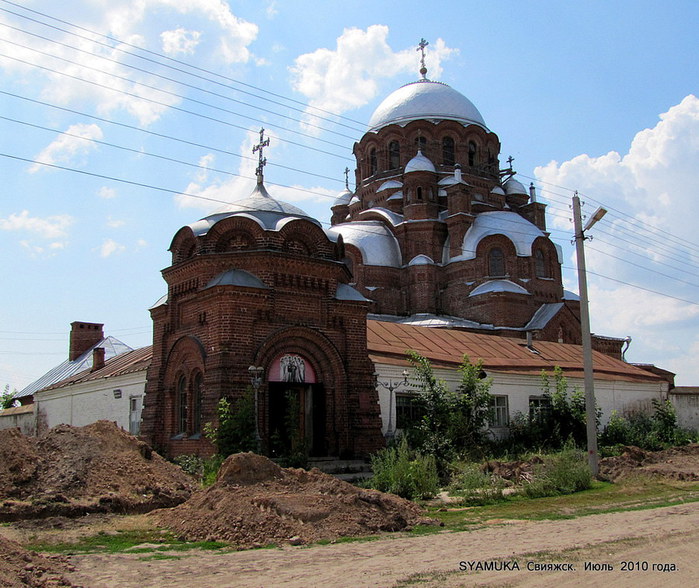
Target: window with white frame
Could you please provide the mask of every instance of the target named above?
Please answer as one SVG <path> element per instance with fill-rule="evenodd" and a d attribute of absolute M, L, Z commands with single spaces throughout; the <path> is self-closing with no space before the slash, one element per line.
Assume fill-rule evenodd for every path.
<path fill-rule="evenodd" d="M 491 397 L 490 406 L 492 412 L 491 416 L 490 425 L 492 427 L 505 427 L 509 425 L 509 415 L 508 396 L 504 395 L 495 395 Z"/>
<path fill-rule="evenodd" d="M 529 416 L 532 421 L 538 420 L 543 421 L 551 410 L 551 400 L 549 396 L 529 396 Z"/>

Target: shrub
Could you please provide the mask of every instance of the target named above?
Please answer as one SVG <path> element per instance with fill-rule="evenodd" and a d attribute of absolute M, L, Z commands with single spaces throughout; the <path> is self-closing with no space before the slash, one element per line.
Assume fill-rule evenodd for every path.
<path fill-rule="evenodd" d="M 449 391 L 445 382 L 436 378 L 428 359 L 410 350 L 407 357 L 415 369 L 419 392 L 415 401 L 422 415 L 421 419 L 408 430 L 407 435 L 411 447 L 420 452 L 434 457 L 439 475 L 445 479 L 449 464 L 456 456 L 467 454 L 483 454 L 483 448 L 487 441 L 487 424 L 491 414 L 491 381 L 482 379 L 482 362 L 473 365 L 466 355 L 459 369 L 461 376 L 461 381 L 456 391 Z"/>
<path fill-rule="evenodd" d="M 371 461 L 373 476 L 369 482 L 369 486 L 378 490 L 395 494 L 408 499 L 423 499 L 433 497 L 437 492 L 439 482 L 435 460 L 433 456 L 411 452 L 406 439 L 402 438 L 398 445 L 381 450 L 372 456 Z"/>
<path fill-rule="evenodd" d="M 448 489 L 450 495 L 462 497 L 464 502 L 469 505 L 484 505 L 504 500 L 503 492 L 507 483 L 501 478 L 485 471 L 476 463 L 468 462 L 457 465 Z"/>
<path fill-rule="evenodd" d="M 653 414 L 642 412 L 623 417 L 614 411 L 607 425 L 600 436 L 600 445 L 606 448 L 605 453 L 613 453 L 615 448 L 631 445 L 647 450 L 655 451 L 672 446 L 689 444 L 697 439 L 697 434 L 677 426 L 675 410 L 669 400 L 663 402 L 653 399 Z"/>
<path fill-rule="evenodd" d="M 523 493 L 528 497 L 533 498 L 563 494 L 568 494 L 591 488 L 592 482 L 592 474 L 585 453 L 569 443 L 560 453 L 544 456 L 543 463 L 535 465 L 532 481 L 524 485 Z"/>
<path fill-rule="evenodd" d="M 243 395 L 234 401 L 222 396 L 217 406 L 218 426 L 208 423 L 204 427 L 206 436 L 215 446 L 219 455 L 226 457 L 235 453 L 258 450 L 255 434 L 255 416 L 254 393 L 253 388 L 248 388 Z"/>

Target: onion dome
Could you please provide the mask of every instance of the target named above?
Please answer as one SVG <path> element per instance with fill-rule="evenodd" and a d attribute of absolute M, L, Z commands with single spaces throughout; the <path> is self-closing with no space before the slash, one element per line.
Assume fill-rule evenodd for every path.
<path fill-rule="evenodd" d="M 389 95 L 375 110 L 369 122 L 369 130 L 375 132 L 391 124 L 398 124 L 402 126 L 414 120 L 431 119 L 435 121 L 444 120 L 454 120 L 466 125 L 475 124 L 487 129 L 484 119 L 478 110 L 469 99 L 445 83 L 422 79 L 403 86 Z"/>
<path fill-rule="evenodd" d="M 334 204 L 333 204 L 331 208 L 335 208 L 336 207 L 349 205 L 349 204 L 355 194 L 348 189 L 345 189 L 336 196 L 336 200 Z"/>
<path fill-rule="evenodd" d="M 505 193 L 509 195 L 511 194 L 524 195 L 529 196 L 529 191 L 525 188 L 523 184 L 514 178 L 511 178 L 505 182 L 504 187 Z"/>
<path fill-rule="evenodd" d="M 436 169 L 433 163 L 418 150 L 418 154 L 408 162 L 405 167 L 404 173 L 408 173 L 421 171 L 436 172 Z"/>

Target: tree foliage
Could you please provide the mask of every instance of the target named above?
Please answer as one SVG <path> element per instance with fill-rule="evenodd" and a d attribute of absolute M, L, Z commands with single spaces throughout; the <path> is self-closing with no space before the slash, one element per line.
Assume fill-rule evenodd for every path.
<path fill-rule="evenodd" d="M 17 405 L 17 401 L 15 397 L 17 390 L 10 391 L 10 386 L 6 384 L 4 388 L 4 392 L 0 396 L 0 409 L 4 409 L 11 408 Z"/>
<path fill-rule="evenodd" d="M 407 432 L 411 447 L 421 453 L 434 456 L 440 476 L 445 476 L 450 461 L 456 457 L 471 454 L 481 454 L 487 439 L 487 424 L 491 414 L 491 407 L 490 380 L 482 379 L 482 362 L 472 364 L 466 355 L 459 369 L 462 378 L 456 391 L 451 391 L 443 380 L 437 378 L 428 359 L 411 350 L 407 356 L 415 370 L 419 393 L 415 400 L 423 417 Z"/>
<path fill-rule="evenodd" d="M 218 454 L 225 457 L 238 452 L 257 451 L 257 444 L 255 434 L 255 415 L 254 390 L 249 387 L 241 397 L 234 401 L 226 397 L 221 398 L 217 406 L 218 426 L 208 422 L 205 427 L 205 435 L 215 446 Z"/>

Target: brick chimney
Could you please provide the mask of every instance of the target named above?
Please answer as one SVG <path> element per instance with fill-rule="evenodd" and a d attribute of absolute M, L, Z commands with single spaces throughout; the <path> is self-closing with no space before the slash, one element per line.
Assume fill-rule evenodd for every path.
<path fill-rule="evenodd" d="M 91 371 L 92 372 L 96 371 L 104 367 L 105 363 L 105 348 L 101 347 L 97 347 L 93 349 L 93 361 Z"/>
<path fill-rule="evenodd" d="M 72 361 L 78 358 L 93 346 L 101 341 L 104 337 L 103 328 L 103 324 L 82 322 L 78 321 L 71 323 L 71 328 L 69 348 L 69 360 Z"/>

